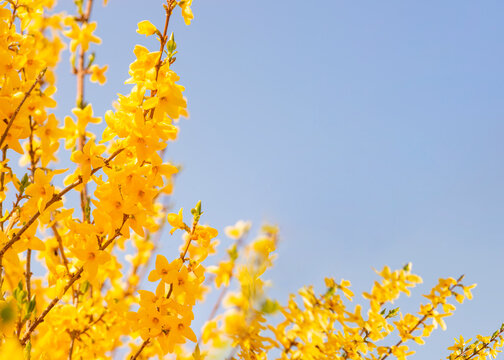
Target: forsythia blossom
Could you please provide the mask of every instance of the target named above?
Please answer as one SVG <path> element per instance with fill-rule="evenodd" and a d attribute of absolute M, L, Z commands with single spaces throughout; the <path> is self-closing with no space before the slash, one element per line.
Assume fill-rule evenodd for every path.
<path fill-rule="evenodd" d="M 154 37 L 159 43 L 154 50 L 136 44 L 126 80 L 130 87 L 103 116 L 96 116 L 86 93 L 87 80 L 105 84 L 108 65 L 95 65 L 94 47 L 101 43 L 95 22 L 90 22 L 93 0 L 75 0 L 75 14 L 54 13 L 55 0 L 1 0 L 0 9 L 0 359 L 111 359 L 113 354 L 129 352 L 130 360 L 170 356 L 179 360 L 212 358 L 233 359 L 351 359 L 384 360 L 391 356 L 402 360 L 413 354 L 411 343 L 422 344 L 435 328 L 447 328 L 446 319 L 454 313 L 456 303 L 472 298 L 473 285 L 464 285 L 461 278 L 442 278 L 425 296 L 416 313 L 405 313 L 397 305 L 401 296 L 410 295 L 422 279 L 411 271 L 411 264 L 395 271 L 386 266 L 376 274 L 379 278 L 363 296 L 365 304 L 352 303 L 354 296 L 349 280 L 326 278 L 323 290 L 308 285 L 289 297 L 284 305 L 268 296 L 265 275 L 273 265 L 279 240 L 278 228 L 264 225 L 255 239 L 247 241 L 252 224 L 243 220 L 225 228 L 227 252 L 213 263 L 210 256 L 219 252 L 218 230 L 200 222 L 203 217 L 201 201 L 186 215 L 182 209 L 171 213 L 165 196 L 173 194 L 174 178 L 180 167 L 164 160 L 169 142 L 178 139 L 178 121 L 189 114 L 180 78 L 173 68 L 177 46 L 174 35 L 167 36 L 171 17 L 179 7 L 186 25 L 193 21 L 192 0 L 159 0 L 164 5 L 165 23 L 158 28 L 146 19 L 138 24 L 137 34 Z M 496 356 L 504 344 L 504 325 L 489 336 L 475 335 L 475 340 L 459 337 L 449 349 L 449 360 L 483 359 Z M 55 116 L 56 70 L 65 41 L 69 44 L 71 70 L 76 77 L 76 107 L 62 119 Z M 212 289 L 217 289 L 216 301 L 201 331 L 193 326 L 197 307 Z M 161 231 L 165 225 L 181 236 L 179 251 L 168 252 L 162 245 L 174 239 Z M 61 142 L 69 152 L 66 157 L 59 154 Z M 60 158 L 68 159 L 68 169 L 61 169 Z"/>

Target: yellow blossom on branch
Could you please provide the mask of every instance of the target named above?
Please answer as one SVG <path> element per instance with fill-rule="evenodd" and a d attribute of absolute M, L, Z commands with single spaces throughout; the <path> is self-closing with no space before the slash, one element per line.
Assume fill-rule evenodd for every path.
<path fill-rule="evenodd" d="M 184 23 L 192 23 L 192 0 L 160 0 L 159 15 L 164 17 L 164 26 L 156 27 L 148 19 L 138 23 L 137 34 L 153 37 L 154 47 L 135 45 L 128 71 L 127 88 L 104 114 L 105 123 L 91 128 L 102 120 L 94 114 L 89 81 L 105 84 L 108 65 L 98 66 L 90 45 L 102 43 L 96 33 L 92 0 L 75 0 L 73 14 L 54 13 L 55 0 L 5 0 L 0 2 L 0 239 L 0 359 L 106 359 L 129 350 L 129 360 L 172 357 L 182 360 L 200 360 L 206 358 L 260 360 L 275 357 L 282 359 L 406 359 L 413 354 L 412 343 L 422 345 L 437 327 L 446 328 L 457 303 L 472 298 L 473 285 L 465 285 L 462 278 L 441 278 L 424 297 L 416 312 L 407 313 L 402 306 L 402 297 L 419 295 L 415 288 L 423 280 L 411 271 L 411 263 L 395 271 L 387 266 L 376 272 L 378 279 L 363 293 L 364 303 L 353 292 L 350 281 L 325 278 L 325 282 L 305 286 L 282 303 L 268 296 L 268 270 L 273 266 L 280 235 L 276 226 L 263 225 L 255 239 L 246 240 L 252 223 L 241 221 L 224 229 L 228 244 L 223 258 L 214 259 L 209 255 L 220 254 L 217 228 L 201 223 L 203 212 L 200 200 L 191 211 L 192 219 L 184 221 L 183 209 L 171 214 L 167 196 L 175 190 L 175 178 L 181 167 L 165 160 L 171 142 L 179 136 L 179 119 L 189 117 L 184 87 L 173 65 L 178 55 L 171 19 L 180 7 Z M 490 335 L 473 335 L 474 340 L 457 339 L 449 349 L 449 360 L 483 359 L 497 356 L 504 344 L 504 324 Z M 70 111 L 56 102 L 56 74 L 65 40 L 69 43 L 71 71 L 75 76 L 75 89 L 59 88 L 59 92 L 75 93 L 75 108 Z M 178 228 L 183 231 L 177 245 L 165 246 L 175 240 L 162 232 L 169 225 L 172 236 Z M 197 304 L 214 300 L 208 314 L 202 314 Z M 70 165 L 70 175 L 63 177 L 62 163 Z M 194 327 L 202 321 L 208 319 L 201 333 Z M 146 290 L 145 278 L 152 282 L 152 291 Z M 49 110 L 58 106 L 61 119 Z M 61 154 L 60 143 L 69 151 Z"/>
<path fill-rule="evenodd" d="M 140 33 L 138 34 L 149 36 L 155 33 L 156 33 L 157 29 L 150 21 L 146 20 L 139 22 L 138 25 L 137 33 Z"/>
<path fill-rule="evenodd" d="M 172 228 L 170 231 L 170 234 L 173 234 L 177 229 L 188 230 L 188 226 L 183 222 L 183 208 L 181 208 L 178 214 L 174 213 L 169 213 L 167 217 L 167 219 Z"/>
<path fill-rule="evenodd" d="M 108 65 L 106 65 L 100 68 L 98 65 L 95 64 L 90 67 L 91 74 L 91 78 L 89 79 L 93 82 L 97 82 L 101 84 L 102 85 L 106 82 L 106 78 L 104 74 L 107 69 L 108 69 Z"/>
<path fill-rule="evenodd" d="M 75 52 L 77 47 L 77 46 L 81 46 L 83 51 L 87 51 L 90 43 L 101 44 L 101 39 L 93 34 L 97 26 L 97 22 L 88 23 L 84 23 L 80 28 L 75 20 L 71 17 L 67 17 L 65 20 L 65 25 L 70 26 L 70 30 L 65 31 L 64 35 L 71 39 L 70 48 L 70 52 Z"/>

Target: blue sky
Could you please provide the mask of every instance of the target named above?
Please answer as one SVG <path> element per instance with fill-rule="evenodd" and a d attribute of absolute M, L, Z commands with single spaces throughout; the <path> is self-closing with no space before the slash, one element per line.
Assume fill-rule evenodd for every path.
<path fill-rule="evenodd" d="M 194 0 L 195 21 L 187 28 L 177 15 L 170 25 L 180 50 L 174 67 L 186 89 L 191 118 L 180 122 L 180 139 L 168 147 L 168 157 L 185 168 L 177 180 L 173 204 L 188 210 L 201 198 L 205 212 L 204 220 L 220 230 L 239 219 L 250 219 L 257 226 L 264 222 L 276 223 L 282 232 L 276 268 L 269 273 L 274 285 L 270 293 L 282 300 L 305 284 L 321 286 L 324 276 L 351 279 L 355 293 L 369 290 L 376 277 L 372 270 L 387 264 L 395 269 L 410 261 L 425 281 L 403 305 L 410 310 L 440 277 L 466 275 L 466 283 L 478 283 L 473 300 L 462 305 L 448 321 L 448 331 L 438 330 L 414 358 L 443 358 L 456 336 L 489 335 L 504 321 L 502 269 L 504 197 L 503 185 L 504 54 L 502 44 L 504 3 L 497 1 L 474 2 L 469 0 L 364 2 L 327 0 L 314 2 L 278 0 L 274 1 Z M 157 51 L 156 44 L 135 33 L 137 22 L 147 19 L 160 27 L 165 23 L 161 1 L 111 0 L 105 9 L 98 3 L 93 12 L 103 44 L 96 48 L 98 65 L 110 64 L 106 86 L 87 85 L 86 96 L 101 117 L 119 93 L 128 92 L 123 82 L 137 42 Z M 60 90 L 58 114 L 62 119 L 74 105 L 74 92 Z M 66 52 L 59 75 L 60 89 L 74 89 L 75 80 L 69 73 Z M 163 250 L 168 257 L 170 246 L 180 240 L 165 234 Z"/>

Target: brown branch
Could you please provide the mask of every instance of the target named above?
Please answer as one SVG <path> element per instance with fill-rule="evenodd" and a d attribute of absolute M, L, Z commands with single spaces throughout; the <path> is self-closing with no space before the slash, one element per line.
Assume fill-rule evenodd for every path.
<path fill-rule="evenodd" d="M 215 316 L 221 304 L 223 299 L 229 288 L 229 286 L 225 286 L 227 287 L 223 287 L 216 302 L 213 307 L 211 312 L 208 318 L 207 322 L 212 320 Z M 199 340 L 198 343 L 199 345 Z"/>
<path fill-rule="evenodd" d="M 28 300 L 32 299 L 31 298 L 31 274 L 32 276 L 31 269 L 31 254 L 32 250 L 31 249 L 27 249 L 26 269 L 25 276 L 26 281 L 27 293 Z"/>
<path fill-rule="evenodd" d="M 68 260 L 65 255 L 64 250 L 62 238 L 57 229 L 56 224 L 53 224 L 51 228 L 52 228 L 54 234 L 57 240 L 58 244 L 59 251 L 61 255 L 61 257 L 67 271 L 67 274 L 71 274 L 70 273 L 68 265 Z"/>
<path fill-rule="evenodd" d="M 167 5 L 165 5 L 165 9 L 166 15 L 163 33 L 160 39 L 160 48 L 159 52 L 160 52 L 159 58 L 155 66 L 156 71 L 155 80 L 158 80 L 159 73 L 162 63 L 162 58 L 164 49 L 167 42 L 167 32 L 170 20 L 173 10 L 176 6 L 176 2 L 172 0 L 167 0 Z M 151 97 L 155 96 L 157 92 L 157 88 L 151 91 Z M 152 119 L 154 115 L 155 109 L 154 107 L 150 112 L 150 118 Z"/>
<path fill-rule="evenodd" d="M 106 313 L 106 311 L 107 310 L 103 311 L 99 318 L 93 321 L 89 324 L 82 330 L 79 332 L 78 333 L 79 336 L 85 333 L 94 325 L 102 320 Z"/>
<path fill-rule="evenodd" d="M 76 72 L 77 78 L 77 87 L 76 104 L 78 108 L 83 108 L 84 100 L 84 79 L 87 72 L 84 66 L 85 52 L 80 45 L 79 51 L 79 55 L 77 73 Z M 93 0 L 88 0 L 86 7 L 85 12 L 78 20 L 83 23 L 88 23 L 90 18 Z"/>
<path fill-rule="evenodd" d="M 9 221 L 8 225 L 5 231 L 5 233 L 7 233 L 11 230 L 15 223 L 19 220 L 19 216 L 14 216 L 13 218 L 13 215 L 17 215 L 19 214 L 15 214 L 15 210 L 19 205 L 21 201 L 25 198 L 22 193 L 18 193 L 17 195 L 16 193 L 16 201 L 13 205 L 10 212 L 8 213 L 6 218 L 2 221 L 2 226 L 8 219 Z"/>
<path fill-rule="evenodd" d="M 5 130 L 0 139 L 0 148 L 2 148 L 2 146 L 8 134 L 8 132 L 12 125 L 22 106 L 27 99 L 30 95 L 33 90 L 38 83 L 41 82 L 44 75 L 47 70 L 46 66 L 39 74 L 37 78 L 30 88 L 25 94 L 23 98 L 15 110 L 10 119 Z"/>
<path fill-rule="evenodd" d="M 12 13 L 12 14 L 9 25 L 9 30 L 11 29 L 16 17 L 16 12 L 19 7 L 18 4 L 14 4 L 13 2 L 9 1 L 13 8 Z"/>
<path fill-rule="evenodd" d="M 68 356 L 68 360 L 72 360 L 74 346 L 75 340 L 75 334 L 72 333 L 71 336 L 71 340 L 69 352 Z"/>
<path fill-rule="evenodd" d="M 141 346 L 134 355 L 130 357 L 130 360 L 136 360 L 143 350 L 149 343 L 150 341 L 150 337 L 143 342 Z"/>
<path fill-rule="evenodd" d="M 146 263 L 142 265 L 138 265 L 134 266 L 128 279 L 128 284 L 127 288 L 124 293 L 124 297 L 132 295 L 135 292 L 145 276 L 149 267 L 152 256 L 149 256 Z M 163 220 L 158 225 L 159 227 L 156 233 L 156 235 L 152 243 L 154 246 L 150 251 L 151 254 L 156 250 L 159 244 L 163 231 L 163 229 L 166 223 L 166 218 L 167 217 L 163 216 Z M 169 204 L 169 197 L 166 196 L 163 203 L 163 213 L 168 208 Z M 130 281 L 131 277 L 138 275 L 138 281 L 135 285 Z M 150 231 L 147 230 L 147 233 L 145 237 L 146 242 L 150 237 Z M 161 196 L 161 191 L 154 197 L 153 202 L 159 197 Z M 164 153 L 166 149 L 165 147 L 162 151 L 161 157 L 164 158 Z"/>
<path fill-rule="evenodd" d="M 424 315 L 415 325 L 412 329 L 408 331 L 408 335 L 410 335 L 433 313 L 435 309 L 439 304 L 438 304 L 430 310 L 428 314 Z M 455 287 L 459 285 L 460 282 L 464 276 L 462 275 L 457 279 L 457 283 L 456 284 L 449 287 L 449 291 L 452 292 L 455 288 Z M 383 357 L 379 358 L 379 360 L 385 360 L 392 352 L 392 347 L 391 347 L 389 347 L 387 354 L 384 354 Z M 405 341 L 401 338 L 393 347 L 396 347 L 400 346 Z"/>
<path fill-rule="evenodd" d="M 64 251 L 63 242 L 61 236 L 58 231 L 55 223 L 51 227 L 56 238 L 57 239 L 59 251 L 67 273 L 67 275 L 70 275 L 70 272 L 68 264 L 69 264 L 68 260 L 65 255 Z M 75 290 L 72 285 L 72 294 L 74 302 L 76 297 Z"/>
<path fill-rule="evenodd" d="M 129 296 L 133 294 L 141 284 L 142 280 L 145 276 L 149 267 L 152 256 L 149 256 L 146 263 L 142 265 L 134 266 L 130 275 L 128 278 L 128 284 L 127 288 L 124 292 L 124 297 Z M 163 229 L 167 222 L 166 220 L 166 216 L 162 216 L 162 221 L 158 225 L 158 229 L 152 243 L 154 246 L 150 251 L 151 254 L 156 250 L 163 234 Z M 169 196 L 164 196 L 163 203 L 163 214 L 169 207 L 169 203 L 170 199 Z M 153 202 L 164 195 L 161 190 L 153 197 Z M 165 158 L 166 147 L 161 150 L 160 156 L 164 163 Z M 138 281 L 136 284 L 132 284 L 130 280 L 133 276 L 135 276 L 138 275 Z M 146 232 L 145 241 L 149 241 L 151 232 L 148 229 Z"/>
<path fill-rule="evenodd" d="M 155 79 L 158 80 L 159 71 L 161 67 L 162 61 L 163 51 L 167 41 L 167 32 L 171 15 L 174 8 L 177 3 L 172 0 L 166 0 L 167 4 L 165 7 L 166 15 L 164 27 L 163 34 L 160 39 L 160 53 L 158 61 L 155 66 L 156 71 L 156 75 Z M 150 338 L 147 338 L 142 344 L 138 350 L 129 360 L 136 360 L 140 354 L 150 341 Z M 192 233 L 189 240 L 186 248 L 183 254 L 181 254 L 181 258 L 184 262 L 184 258 L 189 248 L 190 244 L 192 240 Z M 158 90 L 151 90 L 151 97 L 155 96 Z M 172 285 L 167 296 L 168 299 L 170 297 L 173 289 L 173 285 Z M 152 118 L 154 114 L 155 108 L 153 108 L 150 113 L 150 117 Z M 194 226 L 192 232 L 194 232 Z"/>
<path fill-rule="evenodd" d="M 81 45 L 79 49 L 78 65 L 76 74 L 77 78 L 76 103 L 77 107 L 81 109 L 84 108 L 84 89 L 85 77 L 88 72 L 85 68 L 84 63 L 85 56 L 86 52 Z M 80 197 L 82 216 L 83 222 L 89 222 L 90 220 L 87 215 L 86 209 L 88 205 L 88 195 L 87 186 L 85 183 L 80 193 Z M 87 24 L 89 20 L 92 8 L 93 0 L 88 0 L 85 12 L 81 18 L 81 22 Z M 79 135 L 79 150 L 82 151 L 86 141 L 86 135 L 84 130 L 84 133 Z"/>
<path fill-rule="evenodd" d="M 25 278 L 27 291 L 27 295 L 28 301 L 31 301 L 31 274 L 32 276 L 31 267 L 31 254 L 32 250 L 28 248 L 27 253 L 26 267 Z M 26 325 L 28 329 L 29 328 L 31 324 L 31 322 L 28 318 Z M 30 357 L 30 352 L 28 352 L 28 357 Z M 30 340 L 30 337 L 28 337 L 28 340 Z"/>
<path fill-rule="evenodd" d="M 33 144 L 34 139 L 33 134 L 35 125 L 33 121 L 31 116 L 29 116 L 29 125 L 30 129 L 29 142 L 29 153 L 31 165 L 31 176 L 33 182 L 34 180 L 37 163 L 35 151 Z M 32 250 L 28 247 L 26 258 L 26 270 L 25 275 L 28 301 L 31 301 L 31 274 L 32 276 L 31 267 L 31 258 Z M 29 328 L 31 324 L 31 320 L 29 318 L 26 324 L 27 328 Z M 28 357 L 30 357 L 30 352 L 28 352 Z"/>
<path fill-rule="evenodd" d="M 60 301 L 60 297 L 55 297 L 44 310 L 35 320 L 23 337 L 20 341 L 21 345 L 25 345 L 29 338 L 31 334 L 40 323 L 44 321 L 44 319 L 52 308 Z M 71 286 L 80 278 L 82 273 L 84 269 L 82 265 L 77 272 L 73 275 L 63 290 L 62 297 Z M 100 250 L 103 250 L 115 240 L 121 233 L 122 228 L 125 223 L 124 219 L 120 228 L 116 230 L 114 236 L 101 247 Z"/>
<path fill-rule="evenodd" d="M 179 269 L 178 271 L 179 271 L 183 268 L 182 267 L 186 260 L 185 257 L 189 249 L 189 248 L 194 236 L 194 233 L 198 224 L 198 221 L 194 221 L 192 227 L 192 228 L 189 234 L 189 239 L 186 247 L 184 252 L 180 254 L 180 259 L 182 259 L 182 264 Z M 141 347 L 134 356 L 129 359 L 133 360 L 137 358 L 140 354 L 143 349 L 148 343 L 150 340 L 150 338 L 147 338 L 144 342 Z M 170 283 L 170 289 L 166 297 L 168 299 L 169 299 L 173 291 L 174 285 Z"/>
<path fill-rule="evenodd" d="M 482 351 L 487 348 L 489 348 L 489 345 L 497 340 L 497 338 L 501 337 L 504 332 L 504 323 L 503 325 L 498 332 L 495 332 L 494 334 L 488 342 L 482 342 L 480 343 L 484 345 L 482 347 L 475 351 L 473 349 L 473 353 L 468 357 L 463 359 L 465 360 L 469 360 L 475 357 Z M 458 355 L 454 358 L 451 360 L 456 360 L 462 356 L 466 355 L 466 351 L 463 351 Z"/>
<path fill-rule="evenodd" d="M 0 176 L 0 192 L 3 192 L 4 190 L 5 176 L 5 172 L 2 172 Z M 7 147 L 6 146 L 3 150 L 2 148 L 2 162 L 6 160 L 7 151 Z M 3 201 L 0 201 L 0 216 L 3 216 Z M 3 230 L 4 228 L 4 219 L 0 224 L 0 229 Z"/>
<path fill-rule="evenodd" d="M 15 243 L 20 240 L 21 236 L 37 219 L 41 214 L 38 210 L 20 230 L 20 231 L 15 234 L 4 246 L 0 251 L 0 262 L 7 250 Z M 56 202 L 62 199 L 65 194 L 82 183 L 82 178 L 80 178 L 57 194 L 54 194 L 52 198 L 47 203 L 44 210 Z M 115 151 L 110 157 L 105 160 L 105 167 L 116 156 L 125 149 L 122 148 Z M 101 169 L 103 167 L 98 167 L 92 170 L 91 175 L 92 175 Z"/>
<path fill-rule="evenodd" d="M 167 0 L 167 6 L 165 6 L 166 15 L 164 27 L 163 34 L 160 40 L 160 51 L 159 49 L 160 55 L 159 60 L 155 66 L 156 70 L 156 75 L 155 80 L 157 81 L 159 73 L 159 70 L 161 66 L 162 62 L 162 57 L 164 48 L 167 42 L 167 32 L 171 15 L 172 15 L 173 9 L 175 8 L 176 4 L 173 0 Z M 155 95 L 156 91 L 152 92 L 152 96 Z"/>
<path fill-rule="evenodd" d="M 29 153 L 31 165 L 31 169 L 30 167 L 32 179 L 33 181 L 34 179 L 36 167 L 38 160 L 35 159 L 36 153 L 35 155 L 35 150 L 33 146 L 33 135 L 34 125 L 31 115 L 29 118 L 30 131 L 29 142 Z"/>
<path fill-rule="evenodd" d="M 113 237 L 99 247 L 100 250 L 105 250 L 120 234 L 121 236 L 121 231 L 128 218 L 128 215 L 124 214 L 123 215 L 123 220 L 121 225 L 116 231 Z"/>
<path fill-rule="evenodd" d="M 44 319 L 52 308 L 57 304 L 60 299 L 59 297 L 55 297 L 38 317 L 34 321 L 28 330 L 20 341 L 20 344 L 24 346 L 28 340 L 31 334 L 40 323 L 44 321 Z M 83 271 L 83 267 L 81 267 L 71 278 L 63 290 L 63 294 L 79 279 Z"/>

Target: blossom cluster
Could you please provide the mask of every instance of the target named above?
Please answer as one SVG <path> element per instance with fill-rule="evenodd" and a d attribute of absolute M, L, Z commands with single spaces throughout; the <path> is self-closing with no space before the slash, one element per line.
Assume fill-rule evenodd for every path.
<path fill-rule="evenodd" d="M 168 143 L 177 139 L 179 119 L 189 116 L 183 87 L 174 68 L 178 48 L 173 34 L 168 32 L 170 19 L 178 8 L 187 26 L 193 21 L 192 0 L 160 0 L 164 9 L 164 26 L 156 26 L 146 19 L 138 24 L 137 34 L 158 39 L 159 48 L 153 50 L 138 44 L 133 49 L 135 58 L 129 67 L 129 93 L 119 94 L 113 108 L 98 116 L 85 94 L 87 80 L 103 86 L 109 65 L 97 65 L 94 47 L 101 43 L 96 22 L 91 21 L 94 0 L 75 0 L 75 15 L 54 12 L 55 0 L 0 0 L 0 359 L 114 359 L 126 354 L 129 359 L 167 358 L 186 359 L 355 359 L 384 360 L 390 356 L 402 360 L 413 354 L 411 343 L 423 344 L 435 328 L 446 328 L 445 319 L 453 314 L 455 303 L 470 299 L 472 286 L 462 284 L 463 277 L 440 279 L 427 295 L 416 313 L 404 313 L 394 304 L 403 295 L 409 296 L 422 279 L 411 271 L 411 264 L 394 271 L 385 266 L 369 292 L 363 292 L 364 304 L 351 305 L 354 298 L 349 281 L 326 278 L 324 291 L 319 295 L 313 286 L 304 287 L 284 304 L 268 296 L 265 273 L 273 266 L 280 235 L 276 226 L 263 225 L 255 239 L 247 240 L 252 224 L 241 220 L 223 230 L 231 243 L 222 259 L 207 266 L 209 255 L 217 254 L 217 230 L 201 223 L 203 213 L 200 201 L 191 211 L 192 221 L 185 223 L 183 209 L 175 213 L 168 212 L 178 166 L 165 160 Z M 449 349 L 448 360 L 494 358 L 504 344 L 503 325 L 490 336 L 477 335 L 475 341 L 459 338 Z M 68 110 L 62 120 L 55 114 L 56 70 L 64 47 L 69 49 L 71 68 L 76 80 L 75 108 Z M 183 233 L 179 254 L 164 254 L 159 251 L 164 226 L 170 227 L 170 235 Z M 217 299 L 201 331 L 193 326 L 198 302 L 208 301 L 212 289 Z M 65 170 L 59 161 L 69 165 Z"/>

